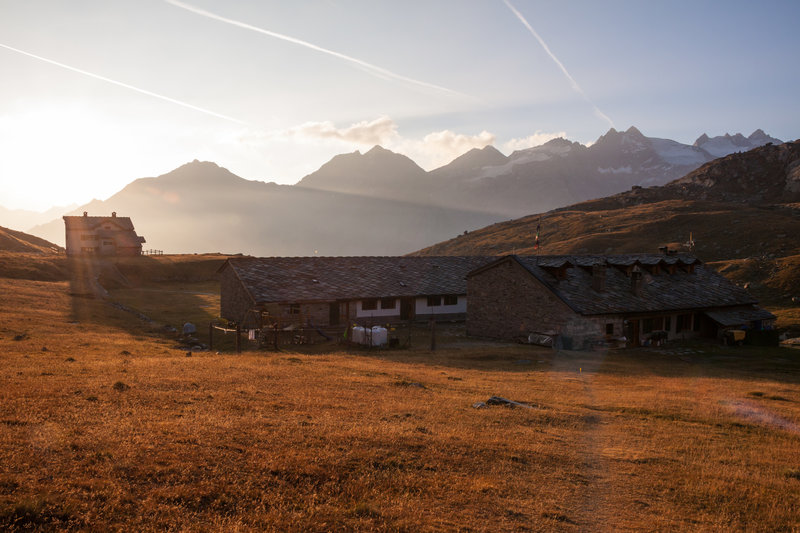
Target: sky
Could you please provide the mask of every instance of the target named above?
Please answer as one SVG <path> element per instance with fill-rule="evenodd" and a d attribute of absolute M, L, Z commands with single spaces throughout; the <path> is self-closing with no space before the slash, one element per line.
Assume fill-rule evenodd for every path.
<path fill-rule="evenodd" d="M 34 210 L 110 197 L 134 179 L 162 175 L 194 159 L 212 161 L 246 179 L 293 184 L 338 154 L 366 150 L 377 144 L 407 156 L 429 171 L 472 149 L 491 144 L 506 154 L 562 137 L 589 145 L 612 127 L 622 131 L 634 125 L 646 135 L 692 144 L 700 134 L 751 133 L 758 128 L 781 140 L 799 139 L 800 33 L 800 1 L 676 1 L 408 0 L 404 2 L 371 0 L 0 0 L 0 207 Z"/>

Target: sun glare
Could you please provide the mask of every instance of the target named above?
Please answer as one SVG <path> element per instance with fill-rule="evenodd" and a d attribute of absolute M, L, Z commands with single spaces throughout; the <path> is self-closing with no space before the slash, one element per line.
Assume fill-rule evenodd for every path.
<path fill-rule="evenodd" d="M 126 134 L 111 122 L 88 110 L 75 107 L 46 107 L 0 118 L 0 142 L 4 147 L 4 156 L 0 161 L 0 172 L 4 177 L 3 189 L 11 186 L 9 182 L 22 180 L 30 185 L 24 189 L 12 189 L 27 191 L 27 198 L 9 198 L 10 191 L 3 190 L 4 200 L 32 209 L 44 209 L 50 206 L 99 197 L 113 192 L 114 187 L 108 188 L 102 169 L 113 163 L 123 161 L 122 153 L 128 153 Z M 76 180 L 79 176 L 81 180 L 80 190 L 75 191 Z"/>

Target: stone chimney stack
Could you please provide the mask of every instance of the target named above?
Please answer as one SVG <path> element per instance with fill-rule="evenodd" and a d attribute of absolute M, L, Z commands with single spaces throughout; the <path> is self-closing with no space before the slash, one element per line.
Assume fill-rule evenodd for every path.
<path fill-rule="evenodd" d="M 595 291 L 600 292 L 605 291 L 606 285 L 606 280 L 607 266 L 604 260 L 603 262 L 599 262 L 592 265 L 592 287 Z"/>
<path fill-rule="evenodd" d="M 631 272 L 631 289 L 632 293 L 636 296 L 642 296 L 643 278 L 643 274 L 641 270 L 638 265 L 633 268 Z"/>

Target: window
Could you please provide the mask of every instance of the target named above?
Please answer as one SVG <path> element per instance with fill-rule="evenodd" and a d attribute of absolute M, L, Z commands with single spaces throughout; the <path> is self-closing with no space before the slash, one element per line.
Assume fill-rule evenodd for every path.
<path fill-rule="evenodd" d="M 440 306 L 441 304 L 441 296 L 437 295 L 435 296 L 428 296 L 427 299 L 427 306 L 430 307 Z"/>
<path fill-rule="evenodd" d="M 81 240 L 86 240 L 95 241 L 99 239 L 98 235 L 94 234 L 81 234 Z"/>
<path fill-rule="evenodd" d="M 614 333 L 614 324 L 612 323 L 607 323 L 605 327 L 605 331 L 607 335 L 613 335 Z"/>
<path fill-rule="evenodd" d="M 653 330 L 653 319 L 651 318 L 646 318 L 642 320 L 642 332 L 645 333 L 651 333 Z"/>
<path fill-rule="evenodd" d="M 95 248 L 93 247 L 81 247 L 81 252 L 91 254 L 95 252 Z"/>
<path fill-rule="evenodd" d="M 114 243 L 110 241 L 103 241 L 103 245 L 106 246 L 113 246 Z"/>
<path fill-rule="evenodd" d="M 361 307 L 363 311 L 366 311 L 377 310 L 378 300 L 376 299 L 364 299 L 366 300 L 362 300 L 362 302 Z"/>
<path fill-rule="evenodd" d="M 676 333 L 686 330 L 692 330 L 692 314 L 683 314 L 677 316 L 676 325 Z"/>
<path fill-rule="evenodd" d="M 290 304 L 288 307 L 288 314 L 293 315 L 295 315 L 300 314 L 300 305 L 298 304 Z"/>
<path fill-rule="evenodd" d="M 458 296 L 456 295 L 445 295 L 443 298 L 443 304 L 446 306 L 458 305 Z"/>
<path fill-rule="evenodd" d="M 671 331 L 671 316 L 667 316 L 664 320 L 664 330 L 667 331 Z"/>
<path fill-rule="evenodd" d="M 387 310 L 396 308 L 396 299 L 392 298 L 383 298 L 380 303 L 381 309 Z"/>

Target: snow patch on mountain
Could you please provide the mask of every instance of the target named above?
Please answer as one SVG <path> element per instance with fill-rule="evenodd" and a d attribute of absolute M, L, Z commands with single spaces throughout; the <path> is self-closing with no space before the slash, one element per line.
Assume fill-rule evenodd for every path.
<path fill-rule="evenodd" d="M 600 174 L 632 174 L 633 171 L 631 166 L 624 166 L 626 167 L 612 168 L 604 168 L 598 167 L 597 170 Z"/>
<path fill-rule="evenodd" d="M 712 159 L 704 149 L 679 143 L 670 139 L 654 138 L 650 138 L 651 144 L 656 153 L 665 161 L 673 165 L 700 165 Z"/>

